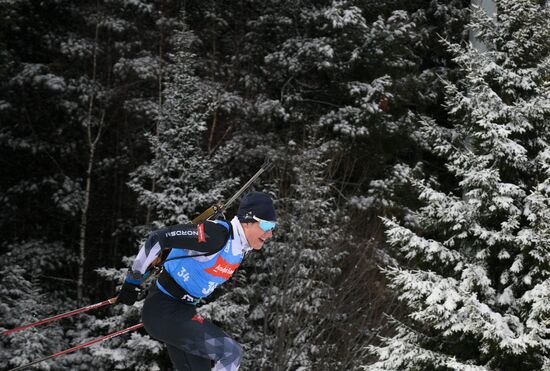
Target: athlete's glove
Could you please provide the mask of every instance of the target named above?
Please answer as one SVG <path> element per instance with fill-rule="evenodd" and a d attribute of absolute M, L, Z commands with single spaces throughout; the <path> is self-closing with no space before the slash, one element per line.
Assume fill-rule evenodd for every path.
<path fill-rule="evenodd" d="M 117 303 L 129 305 L 133 305 L 136 301 L 139 294 L 141 290 L 139 286 L 133 284 L 125 281 L 117 298 Z"/>

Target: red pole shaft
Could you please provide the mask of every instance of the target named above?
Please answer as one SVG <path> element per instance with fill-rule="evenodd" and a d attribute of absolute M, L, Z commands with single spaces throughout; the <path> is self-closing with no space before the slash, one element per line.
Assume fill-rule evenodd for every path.
<path fill-rule="evenodd" d="M 24 326 L 16 328 L 2 332 L 2 335 L 7 335 L 43 324 L 71 316 L 107 305 L 112 304 L 116 302 L 117 297 L 114 297 L 99 303 L 94 304 L 71 311 L 48 318 L 39 321 L 34 323 L 28 324 Z"/>
<path fill-rule="evenodd" d="M 130 327 L 107 335 L 79 345 L 37 360 L 32 362 L 9 370 L 10 371 L 22 370 L 27 368 L 38 363 L 69 353 L 89 346 L 94 344 L 117 336 L 134 330 L 144 326 L 142 322 L 138 324 Z"/>

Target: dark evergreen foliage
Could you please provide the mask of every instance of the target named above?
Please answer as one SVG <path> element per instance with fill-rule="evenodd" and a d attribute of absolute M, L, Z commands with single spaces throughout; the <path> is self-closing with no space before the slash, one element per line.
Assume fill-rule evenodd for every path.
<path fill-rule="evenodd" d="M 459 46 L 469 37 L 464 25 L 468 20 L 470 1 L 371 0 L 327 1 L 244 0 L 240 1 L 177 1 L 173 0 L 47 1 L 15 0 L 0 2 L 0 200 L 1 260 L 10 268 L 0 282 L 0 323 L 4 328 L 59 312 L 114 296 L 129 260 L 146 234 L 156 227 L 190 220 L 208 206 L 233 193 L 269 156 L 277 165 L 253 187 L 274 194 L 281 221 L 272 243 L 248 258 L 234 277 L 201 310 L 240 342 L 246 350 L 243 369 L 288 370 L 358 369 L 375 361 L 366 346 L 379 343 L 378 335 L 393 336 L 387 313 L 398 319 L 404 315 L 377 266 L 396 264 L 385 243 L 378 216 L 401 218 L 403 228 L 419 228 L 415 213 L 421 204 L 410 186 L 422 178 L 425 185 L 461 197 L 455 177 L 431 146 L 433 137 L 426 135 L 426 122 L 444 134 L 458 125 L 446 104 L 461 88 L 461 61 L 454 59 L 458 49 L 442 47 L 442 41 Z M 0 356 L 15 355 L 10 367 L 139 322 L 139 304 L 132 308 L 114 307 L 3 341 Z M 170 369 L 163 346 L 140 331 L 51 363 L 51 368 Z M 521 19 L 509 18 L 505 32 L 496 33 L 490 22 L 478 24 L 477 33 L 503 53 L 496 55 L 500 67 L 513 70 L 549 53 L 542 33 L 522 45 Z M 521 78 L 513 74 L 502 77 L 497 69 L 489 69 L 485 77 L 507 103 L 534 98 L 540 91 L 519 88 Z M 518 132 L 531 156 L 540 153 L 542 136 Z M 532 196 L 536 215 L 544 215 L 546 198 Z M 497 256 L 490 262 L 495 278 L 506 269 Z M 444 219 L 427 232 L 434 238 L 443 236 Z M 509 163 L 503 173 L 507 180 L 522 175 Z M 544 183 L 543 165 L 538 179 L 528 179 L 531 186 Z M 458 357 L 476 357 L 460 347 Z M 541 309 L 532 320 L 543 321 L 545 311 Z M 515 45 L 524 52 L 506 56 Z M 24 341 L 32 341 L 35 348 L 25 349 Z M 494 226 L 503 220 L 494 214 Z M 542 268 L 532 275 L 545 276 Z M 545 117 L 535 123 L 542 128 Z M 11 317 L 20 312 L 20 322 Z"/>
<path fill-rule="evenodd" d="M 423 181 L 408 175 L 411 191 L 423 203 L 406 227 L 392 220 L 386 220 L 388 242 L 400 264 L 387 270 L 391 285 L 410 311 L 407 316 L 396 321 L 397 335 L 386 339 L 383 346 L 372 347 L 381 358 L 372 368 L 376 370 L 416 370 L 421 369 L 454 370 L 541 370 L 550 368 L 548 316 L 548 297 L 550 269 L 548 243 L 548 153 L 550 113 L 548 76 L 550 56 L 550 9 L 539 1 L 496 1 L 497 13 L 494 17 L 474 7 L 470 27 L 487 49 L 456 43 L 447 44 L 462 77 L 457 82 L 446 81 L 445 102 L 450 125 L 444 127 L 432 118 L 422 116 L 419 137 L 425 137 L 426 147 L 442 159 L 453 180 L 450 184 Z"/>

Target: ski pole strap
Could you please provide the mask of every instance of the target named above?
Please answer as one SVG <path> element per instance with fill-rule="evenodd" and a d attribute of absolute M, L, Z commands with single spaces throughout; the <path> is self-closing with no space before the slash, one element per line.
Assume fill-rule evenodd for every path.
<path fill-rule="evenodd" d="M 177 283 L 169 273 L 163 270 L 158 279 L 158 284 L 167 292 L 173 297 L 178 300 L 188 304 L 195 305 L 199 304 L 200 298 L 195 297 L 191 295 L 179 285 Z"/>
<path fill-rule="evenodd" d="M 17 371 L 22 370 L 34 365 L 48 360 L 57 357 L 89 346 L 102 341 L 115 337 L 128 332 L 132 331 L 144 326 L 143 322 L 138 324 L 130 327 L 107 335 L 102 337 L 76 346 L 57 353 L 51 355 L 37 360 L 32 362 L 9 370 L 10 371 Z"/>

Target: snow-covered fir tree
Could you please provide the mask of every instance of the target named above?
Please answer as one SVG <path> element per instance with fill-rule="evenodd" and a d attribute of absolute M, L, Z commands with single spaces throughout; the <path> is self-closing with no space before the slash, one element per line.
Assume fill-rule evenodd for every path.
<path fill-rule="evenodd" d="M 207 148 L 207 121 L 211 119 L 218 102 L 218 91 L 216 85 L 198 77 L 196 71 L 198 60 L 191 50 L 195 36 L 187 28 L 181 15 L 178 29 L 171 36 L 169 42 L 175 51 L 169 58 L 170 65 L 166 67 L 162 107 L 156 130 L 148 135 L 152 159 L 133 173 L 129 186 L 137 193 L 139 202 L 145 208 L 143 217 L 148 224 L 137 229 L 144 238 L 153 229 L 177 223 L 187 223 L 211 205 L 223 200 L 226 193 L 236 185 L 236 181 L 221 173 L 219 165 L 228 160 L 221 150 L 209 156 Z M 160 370 L 170 365 L 164 346 L 147 335 L 132 333 L 130 340 L 116 339 L 110 343 L 103 344 L 92 352 L 96 358 L 101 358 L 97 365 L 110 364 L 114 367 L 132 370 Z M 108 332 L 140 322 L 141 301 L 131 307 L 117 307 L 114 314 L 108 318 L 95 321 L 94 326 Z M 98 272 L 106 279 L 121 282 L 126 272 L 102 267 Z M 130 259 L 125 259 L 126 264 L 130 264 Z"/>
<path fill-rule="evenodd" d="M 548 174 L 546 143 L 545 61 L 548 37 L 535 11 L 541 2 L 500 2 L 498 22 L 486 17 L 471 26 L 490 48 L 486 54 L 453 45 L 465 37 L 462 26 L 464 12 L 471 0 L 440 1 L 370 0 L 271 1 L 253 0 L 242 2 L 152 0 L 48 1 L 0 1 L 0 184 L 2 248 L 0 260 L 12 266 L 14 277 L 0 277 L 0 322 L 7 327 L 19 326 L 15 313 L 25 322 L 79 307 L 74 301 L 75 255 L 88 178 L 91 182 L 82 271 L 85 304 L 114 296 L 125 271 L 97 266 L 128 266 L 120 257 L 137 252 L 136 241 L 158 226 L 186 221 L 239 187 L 228 178 L 244 180 L 256 171 L 265 156 L 281 158 L 281 164 L 257 186 L 277 197 L 282 221 L 275 240 L 262 253 L 249 256 L 231 281 L 219 288 L 213 301 L 202 310 L 245 346 L 245 369 L 350 369 L 369 360 L 362 347 L 377 336 L 367 317 L 380 312 L 365 274 L 375 266 L 368 245 L 377 214 L 398 215 L 400 222 L 387 221 L 396 252 L 410 247 L 396 242 L 400 232 L 434 241 L 464 257 L 453 275 L 441 271 L 449 265 L 422 258 L 429 252 L 410 252 L 410 274 L 430 273 L 459 281 L 479 266 L 488 273 L 475 293 L 488 318 L 502 317 L 511 331 L 546 339 L 546 319 L 545 250 Z M 413 317 L 402 323 L 392 348 L 380 347 L 380 368 L 407 368 L 406 362 L 389 356 L 407 353 L 420 361 L 445 353 L 453 367 L 471 363 L 488 369 L 544 366 L 545 348 L 535 341 L 512 351 L 468 328 L 460 333 L 425 325 Z M 45 355 L 139 322 L 140 303 L 132 307 L 115 306 L 46 327 L 2 341 L 1 354 L 16 354 L 9 366 L 32 360 L 23 343 L 32 340 L 34 355 Z M 162 345 L 138 331 L 40 365 L 43 369 L 164 369 L 170 367 Z M 475 223 L 456 225 L 456 209 L 438 210 L 431 201 L 441 195 L 443 209 L 454 199 Z M 455 65 L 463 70 L 458 84 L 447 83 L 448 120 L 440 105 L 445 80 L 452 81 Z M 417 217 L 411 211 L 419 204 L 407 187 L 425 176 L 427 180 L 417 184 L 426 207 Z M 318 262 L 331 278 L 343 265 L 346 276 L 324 282 L 311 267 Z M 193 34 L 173 32 L 181 22 L 174 17 L 182 6 Z M 91 162 L 86 128 L 101 135 Z M 307 141 L 311 123 L 320 123 L 318 143 Z M 336 238 L 347 232 L 350 240 L 327 246 L 330 227 Z M 504 211 L 509 198 L 522 215 L 514 219 Z M 441 35 L 453 44 L 445 51 L 436 41 Z M 329 260 L 339 250 L 347 250 L 343 260 Z M 305 284 L 312 292 L 291 285 L 285 279 Z M 414 364 L 408 368 L 436 368 L 430 363 Z M 523 362 L 526 353 L 541 355 L 536 360 Z M 351 212 L 334 198 L 350 200 Z M 517 147 L 499 145 L 503 136 Z M 449 173 L 441 174 L 443 160 L 448 162 Z M 299 219 L 309 210 L 316 219 Z M 284 292 L 293 300 L 273 299 Z M 480 349 L 472 357 L 462 349 Z M 449 54 L 457 56 L 456 63 L 447 63 Z M 523 239 L 523 245 L 501 239 Z M 342 219 L 351 230 L 341 231 Z M 418 114 L 434 117 L 415 120 Z"/>
<path fill-rule="evenodd" d="M 346 251 L 345 226 L 335 231 L 334 226 L 346 221 L 346 216 L 338 209 L 337 200 L 332 194 L 332 185 L 328 171 L 331 153 L 338 144 L 322 138 L 310 128 L 309 138 L 303 146 L 292 142 L 288 143 L 291 150 L 286 160 L 292 167 L 292 176 L 290 189 L 279 202 L 281 235 L 266 252 L 255 274 L 250 277 L 252 281 L 259 280 L 253 287 L 264 294 L 254 307 L 251 316 L 256 321 L 260 322 L 266 330 L 263 339 L 257 339 L 263 343 L 258 360 L 252 363 L 250 369 L 291 370 L 295 369 L 310 370 L 335 367 L 327 362 L 337 346 L 330 342 L 334 323 L 340 320 L 339 313 L 334 313 L 332 303 L 335 297 L 335 283 L 341 272 L 338 266 Z M 258 354 L 251 353 L 252 358 Z"/>
<path fill-rule="evenodd" d="M 258 253 L 251 253 L 243 267 L 246 274 L 235 277 L 237 281 L 232 289 L 203 309 L 215 320 L 232 324 L 227 330 L 234 334 L 245 350 L 243 369 L 272 370 L 310 370 L 332 367 L 322 361 L 336 346 L 329 341 L 333 323 L 339 314 L 331 311 L 331 302 L 334 297 L 334 283 L 340 272 L 336 265 L 343 255 L 343 231 L 335 231 L 333 227 L 339 218 L 336 200 L 330 196 L 331 184 L 327 173 L 330 151 L 335 143 L 312 138 L 305 146 L 289 141 L 285 151 L 278 156 L 278 166 L 291 168 L 287 180 L 282 179 L 276 188 L 279 195 L 285 183 L 290 182 L 291 189 L 281 197 L 276 197 L 279 222 L 274 239 Z M 235 308 L 232 312 L 227 313 L 227 308 Z"/>
<path fill-rule="evenodd" d="M 0 4 L 2 53 L 0 73 L 5 76 L 0 83 L 0 121 L 2 125 L 0 138 L 1 166 L 7 176 L 0 177 L 0 192 L 7 207 L 0 217 L 0 224 L 6 240 L 35 237 L 58 241 L 77 253 L 81 246 L 84 253 L 78 268 L 94 267 L 97 262 L 109 258 L 113 262 L 119 259 L 125 240 L 130 238 L 129 228 L 114 230 L 115 238 L 111 239 L 115 224 L 108 220 L 111 215 L 120 224 L 131 224 L 125 212 L 135 201 L 129 197 L 125 183 L 129 174 L 143 159 L 147 143 L 141 134 L 158 116 L 158 83 L 163 56 L 167 49 L 163 39 L 173 26 L 173 8 L 179 6 L 171 1 L 80 1 L 77 7 L 72 1 L 41 2 L 23 1 L 8 1 Z M 94 274 L 92 269 L 83 269 L 79 272 L 72 271 L 68 263 L 58 276 L 90 278 Z M 79 283 L 80 295 L 85 284 L 98 287 L 86 279 Z M 110 249 L 106 249 L 105 240 L 109 240 Z M 114 201 L 124 197 L 124 202 Z M 117 258 L 110 257 L 110 250 Z"/>
<path fill-rule="evenodd" d="M 32 323 L 47 317 L 53 311 L 57 310 L 57 305 L 59 298 L 48 298 L 40 284 L 40 280 L 36 278 L 30 282 L 28 278 L 27 269 L 15 264 L 12 259 L 12 264 L 3 268 L 0 272 L 0 317 L 1 321 L 0 332 Z M 16 332 L 7 335 L 3 334 L 0 340 L 0 369 L 9 369 L 26 364 L 36 359 L 37 355 L 48 355 L 56 351 L 60 351 L 68 344 L 65 340 L 62 328 L 58 326 L 50 326 L 44 325 L 39 328 Z M 48 370 L 52 367 L 59 367 L 59 362 L 55 361 L 49 365 L 39 365 L 40 369 Z"/>
<path fill-rule="evenodd" d="M 97 264 L 118 264 L 124 246 L 129 252 L 135 249 L 124 243 L 134 236 L 126 225 L 133 225 L 134 213 L 126 214 L 135 202 L 125 184 L 129 173 L 143 157 L 146 142 L 140 133 L 158 118 L 159 83 L 163 57 L 167 50 L 163 40 L 173 26 L 174 9 L 181 5 L 172 1 L 82 1 L 77 4 L 64 0 L 53 2 L 7 1 L 0 4 L 0 64 L 0 123 L 0 162 L 3 172 L 0 182 L 0 197 L 3 205 L 0 226 L 3 236 L 1 261 L 10 265 L 21 279 L 21 292 L 30 283 L 36 305 L 32 305 L 32 298 L 21 298 L 19 302 L 3 296 L 2 303 L 17 309 L 21 321 L 55 315 L 114 294 L 115 284 L 108 289 L 93 271 Z M 80 315 L 35 330 L 28 330 L 30 334 L 43 333 L 30 348 L 19 342 L 5 340 L 5 351 L 19 356 L 13 359 L 11 365 L 48 355 L 103 334 L 121 324 L 95 325 L 92 315 Z M 91 357 L 87 349 L 38 365 L 42 368 L 71 369 L 101 364 L 102 357 Z M 14 312 L 4 308 L 0 322 L 10 327 L 24 324 L 9 316 Z M 1 280 L 0 290 L 14 296 L 19 295 L 12 281 Z M 79 281 L 81 304 L 74 302 L 76 277 L 88 278 Z M 136 369 L 140 358 L 136 354 L 128 369 Z M 75 260 L 79 245 L 83 247 L 84 259 Z M 53 330 L 66 330 L 62 342 Z M 99 136 L 93 152 L 89 143 Z M 92 314 L 103 315 L 103 310 Z"/>
<path fill-rule="evenodd" d="M 221 179 L 216 175 L 222 175 L 216 172 L 216 161 L 225 161 L 224 157 L 210 156 L 205 147 L 208 128 L 208 120 L 212 119 L 220 93 L 219 89 L 215 84 L 197 76 L 196 72 L 198 60 L 191 50 L 191 45 L 195 37 L 192 32 L 183 29 L 173 34 L 173 44 L 176 51 L 173 56 L 173 65 L 170 70 L 164 93 L 165 98 L 156 132 L 148 135 L 153 159 L 135 172 L 129 186 L 138 194 L 140 203 L 150 209 L 156 220 L 161 225 L 188 222 L 194 218 L 200 211 L 223 199 L 224 190 L 236 184 L 234 180 Z"/>
<path fill-rule="evenodd" d="M 340 144 L 332 147 L 334 161 L 331 167 L 332 174 L 339 182 L 336 188 L 345 193 L 367 188 L 371 180 L 399 173 L 402 167 L 392 168 L 397 158 L 416 162 L 415 146 L 411 139 L 414 129 L 411 112 L 424 112 L 437 104 L 442 86 L 438 81 L 446 57 L 434 49 L 438 33 L 456 41 L 461 39 L 464 9 L 470 1 L 434 2 L 378 1 L 250 1 L 244 13 L 239 2 L 224 6 L 209 2 L 200 2 L 189 8 L 190 23 L 200 40 L 210 73 L 229 87 L 239 103 L 225 118 L 233 132 L 226 145 L 243 169 L 266 153 L 272 155 L 292 140 L 302 147 L 308 123 L 321 121 L 325 138 L 336 138 Z M 351 204 L 362 210 L 383 209 L 391 200 L 394 186 L 380 180 L 367 197 L 350 197 Z M 370 337 L 343 336 L 340 341 L 349 343 L 348 350 Z M 242 318 L 246 313 L 245 304 L 235 298 L 235 314 Z M 264 332 L 260 323 L 247 332 L 261 339 Z M 259 301 L 262 290 L 247 290 L 250 300 Z M 356 260 L 363 262 L 367 250 L 358 247 Z M 361 234 L 370 226 L 362 219 L 357 224 Z M 403 207 L 394 201 L 385 210 L 390 212 Z M 372 299 L 362 307 L 377 306 Z M 350 277 L 340 283 L 354 285 Z M 397 178 L 392 181 L 399 186 L 403 179 Z M 277 195 L 284 197 L 285 187 Z M 374 334 L 366 329 L 363 334 Z M 240 174 L 242 169 L 232 168 Z"/>
<path fill-rule="evenodd" d="M 496 1 L 498 12 L 495 20 L 478 9 L 473 11 L 471 26 L 488 50 L 484 52 L 467 45 L 447 44 L 462 75 L 457 83 L 446 82 L 446 103 L 448 122 L 444 125 L 433 119 L 425 117 L 421 119 L 423 144 L 444 161 L 449 174 L 436 185 L 412 179 L 423 205 L 415 215 L 414 226 L 407 227 L 395 220 L 386 220 L 387 240 L 401 264 L 386 270 L 393 289 L 410 311 L 405 319 L 395 321 L 395 336 L 384 339 L 384 344 L 370 349 L 380 357 L 378 362 L 365 368 L 371 370 L 540 370 L 550 369 L 550 304 L 548 300 L 550 289 L 549 207 L 550 101 L 550 10 L 543 2 L 527 0 L 513 1 Z"/>
<path fill-rule="evenodd" d="M 158 371 L 166 369 L 170 364 L 165 348 L 162 344 L 139 331 L 135 331 L 127 335 L 120 336 L 94 346 L 87 352 L 91 356 L 86 359 L 87 367 L 93 366 L 102 369 L 111 369 L 145 371 Z M 133 306 L 117 305 L 110 309 L 107 316 L 89 318 L 84 328 L 80 328 L 75 336 L 79 336 L 78 342 L 80 343 L 141 323 L 141 309 L 144 301 L 137 301 Z M 100 278 L 117 284 L 122 283 L 127 273 L 127 269 L 105 268 L 98 268 L 97 272 Z M 79 356 L 75 356 L 74 362 L 69 355 L 67 363 L 72 364 L 78 363 Z M 123 259 L 128 267 L 131 263 L 131 259 Z"/>
<path fill-rule="evenodd" d="M 402 194 L 403 183 L 407 183 L 402 174 L 422 172 L 422 168 L 416 163 L 424 156 L 415 140 L 418 126 L 414 119 L 415 115 L 428 111 L 433 112 L 439 110 L 443 86 L 440 82 L 441 78 L 453 72 L 448 63 L 448 54 L 437 45 L 438 35 L 457 42 L 465 37 L 463 27 L 466 20 L 468 1 L 429 2 L 389 2 L 369 5 L 378 12 L 363 12 L 363 17 L 355 17 L 353 21 L 343 22 L 344 15 L 351 12 L 341 5 L 329 13 L 332 27 L 346 30 L 352 26 L 355 48 L 338 53 L 346 56 L 343 64 L 349 76 L 342 86 L 343 103 L 341 108 L 333 110 L 322 117 L 322 122 L 336 133 L 342 142 L 349 143 L 349 158 L 374 164 L 367 171 L 360 166 L 354 178 L 358 177 L 362 185 L 360 193 L 351 198 L 351 204 L 365 213 L 372 223 L 376 223 L 376 215 L 407 214 L 407 192 Z"/>

